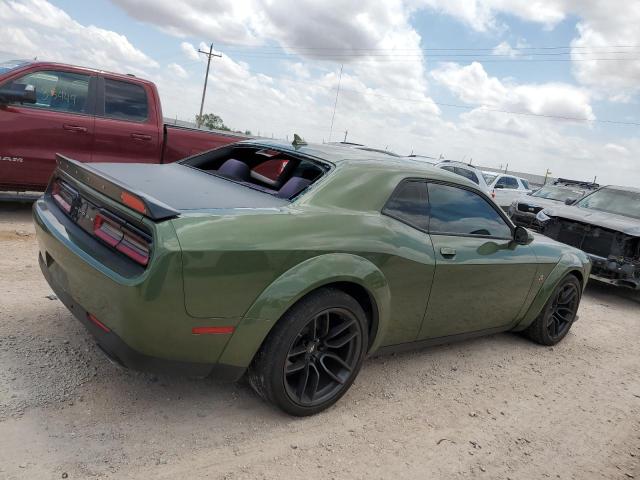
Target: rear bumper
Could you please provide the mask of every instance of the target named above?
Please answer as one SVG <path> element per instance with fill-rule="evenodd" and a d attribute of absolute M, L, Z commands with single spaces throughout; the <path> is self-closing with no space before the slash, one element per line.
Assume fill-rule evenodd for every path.
<path fill-rule="evenodd" d="M 114 361 L 128 368 L 159 373 L 174 372 L 197 376 L 215 375 L 227 380 L 237 380 L 244 372 L 244 368 L 234 367 L 218 364 L 218 358 L 228 342 L 230 335 L 192 335 L 191 328 L 202 325 L 230 324 L 228 319 L 194 319 L 185 313 L 179 247 L 168 232 L 160 232 L 156 238 L 159 245 L 153 264 L 138 278 L 125 278 L 108 269 L 92 253 L 89 235 L 72 224 L 65 223 L 61 212 L 41 199 L 34 204 L 34 220 L 39 246 L 39 264 L 45 278 L 56 294 L 65 305 L 87 328 L 97 341 L 101 349 Z M 110 330 L 105 332 L 87 318 L 89 312 Z M 166 221 L 163 228 L 173 228 Z"/>
<path fill-rule="evenodd" d="M 54 281 L 41 254 L 39 254 L 39 265 L 46 280 L 58 298 L 77 319 L 83 324 L 96 340 L 97 344 L 109 359 L 123 367 L 143 371 L 157 373 L 177 373 L 204 377 L 211 373 L 213 366 L 209 364 L 186 362 L 171 361 L 145 355 L 128 346 L 118 335 L 111 331 L 106 332 L 88 319 L 88 312 L 80 305 Z"/>

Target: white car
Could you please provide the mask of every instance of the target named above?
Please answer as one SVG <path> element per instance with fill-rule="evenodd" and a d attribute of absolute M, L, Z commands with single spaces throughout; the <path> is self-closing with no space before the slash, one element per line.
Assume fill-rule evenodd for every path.
<path fill-rule="evenodd" d="M 505 210 L 518 198 L 522 195 L 526 195 L 532 193 L 532 191 L 527 180 L 513 175 L 482 171 L 485 182 L 488 184 L 489 192 L 496 203 Z"/>
<path fill-rule="evenodd" d="M 491 190 L 484 177 L 484 172 L 469 164 L 461 162 L 449 160 L 445 160 L 435 165 L 436 167 L 455 173 L 472 181 L 477 185 L 487 194 L 491 194 Z"/>

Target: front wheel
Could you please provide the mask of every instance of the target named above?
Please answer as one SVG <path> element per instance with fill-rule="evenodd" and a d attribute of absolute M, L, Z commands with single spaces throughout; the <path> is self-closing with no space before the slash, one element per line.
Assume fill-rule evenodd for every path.
<path fill-rule="evenodd" d="M 315 414 L 331 406 L 348 390 L 358 373 L 365 355 L 368 342 L 366 315 L 358 302 L 350 296 L 339 290 L 327 288 L 317 291 L 302 299 L 287 312 L 274 328 L 256 356 L 249 371 L 249 381 L 258 394 L 291 415 L 304 416 Z"/>
<path fill-rule="evenodd" d="M 573 275 L 568 275 L 557 285 L 542 311 L 536 319 L 525 332 L 528 337 L 539 344 L 550 346 L 558 343 L 567 335 L 575 319 L 580 302 L 582 289 L 579 280 Z"/>

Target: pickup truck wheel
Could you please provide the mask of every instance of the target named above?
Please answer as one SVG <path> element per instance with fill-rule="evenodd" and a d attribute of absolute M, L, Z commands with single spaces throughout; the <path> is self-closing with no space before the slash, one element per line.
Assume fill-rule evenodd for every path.
<path fill-rule="evenodd" d="M 304 416 L 315 414 L 333 405 L 349 388 L 360 370 L 368 343 L 365 313 L 359 303 L 350 296 L 339 290 L 327 288 L 315 292 L 304 298 L 291 308 L 276 325 L 261 348 L 249 370 L 249 382 L 259 395 L 291 415 Z"/>
<path fill-rule="evenodd" d="M 576 317 L 581 298 L 581 285 L 577 278 L 573 275 L 568 275 L 557 286 L 540 314 L 525 332 L 528 337 L 539 344 L 550 346 L 558 343 L 567 335 Z"/>

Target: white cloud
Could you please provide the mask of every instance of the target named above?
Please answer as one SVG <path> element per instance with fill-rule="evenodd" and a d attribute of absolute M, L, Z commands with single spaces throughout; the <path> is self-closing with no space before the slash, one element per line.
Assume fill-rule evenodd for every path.
<path fill-rule="evenodd" d="M 176 76 L 176 77 L 184 79 L 188 77 L 188 74 L 184 68 L 180 65 L 176 63 L 170 63 L 167 67 L 168 71 Z"/>
<path fill-rule="evenodd" d="M 434 79 L 449 89 L 464 102 L 475 105 L 485 105 L 493 108 L 533 114 L 593 120 L 595 116 L 589 101 L 589 93 L 583 89 L 568 84 L 558 83 L 534 84 L 516 84 L 510 81 L 502 81 L 495 77 L 490 77 L 479 62 L 475 62 L 465 67 L 455 63 L 448 63 L 433 71 L 432 75 Z"/>
<path fill-rule="evenodd" d="M 189 60 L 193 60 L 196 61 L 200 59 L 201 58 L 197 50 L 191 43 L 187 42 L 181 42 L 180 46 L 182 51 Z"/>
<path fill-rule="evenodd" d="M 493 49 L 493 54 L 501 56 L 507 56 L 513 58 L 519 55 L 520 51 L 512 47 L 507 41 L 504 41 L 499 44 Z"/>
<path fill-rule="evenodd" d="M 550 29 L 569 16 L 578 17 L 577 35 L 571 42 L 571 55 L 574 75 L 579 82 L 597 90 L 614 101 L 628 101 L 631 95 L 636 95 L 640 90 L 640 60 L 636 52 L 637 48 L 621 48 L 621 46 L 640 46 L 640 2 L 624 0 L 538 0 L 534 1 L 524 0 L 411 0 L 411 4 L 416 8 L 425 6 L 452 16 L 481 32 L 500 29 L 502 25 L 499 15 L 512 15 L 529 22 L 539 23 Z"/>
<path fill-rule="evenodd" d="M 376 49 L 418 50 L 422 40 L 410 22 L 412 10 L 398 0 L 383 2 L 364 0 L 344 14 L 344 6 L 335 1 L 315 9 L 308 1 L 263 4 L 253 0 L 234 2 L 221 0 L 214 10 L 208 1 L 164 0 L 116 0 L 137 18 L 174 35 L 191 37 L 178 40 L 183 58 L 165 69 L 157 68 L 156 62 L 118 33 L 81 24 L 44 0 L 0 2 L 0 48 L 19 56 L 45 55 L 58 60 L 139 74 L 157 83 L 166 116 L 192 119 L 199 106 L 204 71 L 185 79 L 180 75 L 186 63 L 206 59 L 196 51 L 200 39 L 233 43 L 280 45 L 297 56 L 288 57 L 285 67 L 264 72 L 255 71 L 237 49 L 219 46 L 225 55 L 213 62 L 204 110 L 221 115 L 229 127 L 282 138 L 297 131 L 310 141 L 327 140 L 337 85 L 340 61 L 345 63 L 332 140 L 340 139 L 348 129 L 349 139 L 407 154 L 412 151 L 437 157 L 441 153 L 451 158 L 474 157 L 474 163 L 495 166 L 509 162 L 511 168 L 541 174 L 549 166 L 555 175 L 587 178 L 602 174 L 602 181 L 629 183 L 640 180 L 633 155 L 623 155 L 624 149 L 630 152 L 640 151 L 640 138 L 605 136 L 596 124 L 569 122 L 500 113 L 479 107 L 446 120 L 429 95 L 429 81 L 437 81 L 469 106 L 485 104 L 504 109 L 548 115 L 594 118 L 589 91 L 563 83 L 518 84 L 514 80 L 490 76 L 480 64 L 466 65 L 444 64 L 428 77 L 426 61 L 390 62 L 366 53 Z M 479 20 L 466 12 L 469 21 L 478 21 L 478 28 L 501 28 L 495 12 L 529 8 L 522 2 L 505 2 L 494 1 L 488 10 L 481 1 L 473 1 Z M 544 8 L 535 14 L 547 26 L 555 25 L 561 17 L 553 8 Z M 456 0 L 459 10 L 467 8 L 467 1 Z M 93 28 L 101 32 L 96 41 Z M 340 57 L 344 47 L 349 57 Z"/>
<path fill-rule="evenodd" d="M 106 69 L 116 69 L 137 74 L 143 72 L 145 68 L 153 68 L 159 66 L 156 62 L 131 44 L 125 36 L 92 25 L 86 26 L 80 24 L 59 8 L 44 0 L 0 1 L 0 23 L 4 26 L 0 30 L 0 51 L 15 53 L 21 57 L 32 58 L 36 57 L 68 62 Z"/>

